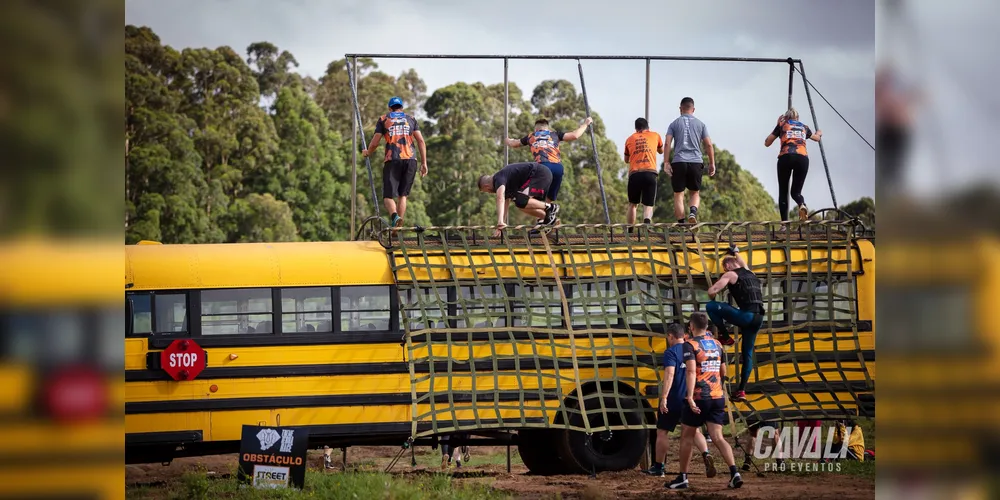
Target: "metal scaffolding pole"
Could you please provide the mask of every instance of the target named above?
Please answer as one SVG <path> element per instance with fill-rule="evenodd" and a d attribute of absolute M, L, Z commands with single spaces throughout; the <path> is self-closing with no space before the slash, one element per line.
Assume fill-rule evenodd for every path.
<path fill-rule="evenodd" d="M 357 178 L 357 148 L 358 122 L 352 119 L 352 158 L 351 181 L 351 209 L 350 230 L 349 234 L 353 237 L 356 233 L 356 198 L 357 194 L 356 190 Z M 348 69 L 348 78 L 355 88 L 357 84 L 357 58 L 354 56 L 352 63 Z"/>
<path fill-rule="evenodd" d="M 589 130 L 593 149 L 599 188 L 602 200 L 606 223 L 610 225 L 611 221 L 608 208 L 603 179 L 599 158 L 593 124 L 588 127 Z M 585 104 L 587 117 L 591 117 L 591 114 L 585 84 L 582 63 L 578 60 L 578 67 L 581 83 L 581 88 Z"/>
<path fill-rule="evenodd" d="M 801 61 L 798 61 L 799 71 L 801 73 L 803 80 L 807 99 L 815 130 L 820 130 L 819 128 L 813 103 L 809 89 L 808 80 L 804 71 L 804 67 Z M 819 140 L 819 146 L 822 160 L 827 179 L 832 201 L 834 207 L 839 207 L 836 197 L 824 148 L 822 140 Z"/>
<path fill-rule="evenodd" d="M 651 61 L 648 57 L 645 61 L 645 71 L 646 69 L 645 78 L 645 111 L 644 116 L 647 121 L 649 120 L 650 112 L 650 81 Z"/>
<path fill-rule="evenodd" d="M 606 55 L 602 56 L 588 55 L 513 55 L 491 54 L 364 54 L 347 54 L 346 57 L 373 58 L 413 59 L 516 59 L 539 60 L 649 60 L 676 61 L 700 61 L 782 63 L 787 62 L 787 58 L 710 57 L 700 56 L 650 56 L 628 55 Z M 792 60 L 796 63 L 801 61 L 797 59 Z"/>
<path fill-rule="evenodd" d="M 793 104 L 793 91 L 794 75 L 795 69 L 793 60 L 790 57 L 787 61 L 789 65 L 789 70 L 788 93 L 788 104 L 786 109 L 791 109 Z"/>
<path fill-rule="evenodd" d="M 356 125 L 359 131 L 362 143 L 367 147 L 367 142 L 364 133 L 361 113 L 357 90 L 354 80 L 349 78 L 350 87 L 352 92 Z M 375 216 L 381 216 L 380 212 L 378 200 L 376 193 L 370 159 L 366 155 L 365 159 L 371 191 L 373 207 L 373 212 Z M 357 69 L 356 64 L 350 64 L 349 73 Z M 352 57 L 355 61 L 357 57 Z"/>
<path fill-rule="evenodd" d="M 505 111 L 504 122 L 504 136 L 502 140 L 504 147 L 504 165 L 509 165 L 509 147 L 506 141 L 509 136 L 509 85 L 508 72 L 509 60 L 505 58 L 504 61 L 504 107 Z"/>

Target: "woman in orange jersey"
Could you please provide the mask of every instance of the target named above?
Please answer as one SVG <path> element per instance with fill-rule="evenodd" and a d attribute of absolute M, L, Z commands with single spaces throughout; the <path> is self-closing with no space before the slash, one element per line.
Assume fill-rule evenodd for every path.
<path fill-rule="evenodd" d="M 799 219 L 804 221 L 808 215 L 808 210 L 801 192 L 808 172 L 809 164 L 806 146 L 806 140 L 811 139 L 819 143 L 822 135 L 821 129 L 814 132 L 806 125 L 800 122 L 798 112 L 793 108 L 789 108 L 778 120 L 777 124 L 764 143 L 766 147 L 770 147 L 776 139 L 780 139 L 781 146 L 777 163 L 779 191 L 778 196 L 779 212 L 782 221 L 788 221 L 788 210 L 789 180 L 792 198 L 797 202 Z"/>
<path fill-rule="evenodd" d="M 629 165 L 628 186 L 627 190 L 629 203 L 626 218 L 628 224 L 635 224 L 637 205 L 641 202 L 644 208 L 643 213 L 645 225 L 651 223 L 651 219 L 656 196 L 658 171 L 657 154 L 663 154 L 663 143 L 659 134 L 649 130 L 647 119 L 639 117 L 635 121 L 635 133 L 628 138 L 625 144 L 624 159 Z"/>

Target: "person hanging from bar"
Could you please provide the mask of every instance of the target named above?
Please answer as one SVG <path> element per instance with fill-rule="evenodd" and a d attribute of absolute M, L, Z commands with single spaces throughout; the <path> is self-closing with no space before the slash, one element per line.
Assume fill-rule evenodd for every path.
<path fill-rule="evenodd" d="M 809 161 L 806 148 L 806 140 L 811 139 L 819 143 L 823 131 L 817 130 L 814 134 L 808 126 L 800 122 L 798 112 L 793 108 L 789 108 L 784 114 L 779 117 L 776 125 L 769 136 L 764 141 L 765 147 L 770 147 L 776 139 L 780 139 L 781 146 L 777 162 L 778 182 L 778 200 L 780 217 L 782 221 L 789 221 L 788 209 L 789 181 L 791 179 L 791 196 L 796 202 L 798 206 L 797 211 L 799 219 L 805 221 L 808 217 L 808 210 L 801 192 L 809 169 Z"/>
<path fill-rule="evenodd" d="M 658 171 L 657 154 L 663 154 L 663 143 L 659 134 L 649 130 L 648 120 L 640 117 L 635 120 L 635 132 L 625 142 L 624 159 L 629 165 L 629 169 L 627 190 L 629 203 L 626 216 L 627 224 L 635 224 L 638 203 L 643 205 L 643 220 L 644 224 L 650 224 L 656 196 Z"/>
<path fill-rule="evenodd" d="M 413 184 L 417 170 L 417 163 L 414 157 L 413 142 L 419 147 L 421 163 L 419 172 L 423 178 L 428 172 L 426 145 L 415 118 L 403 112 L 403 103 L 401 97 L 392 97 L 388 102 L 389 112 L 378 119 L 374 134 L 367 149 L 362 152 L 363 156 L 367 157 L 374 153 L 383 137 L 386 141 L 383 171 L 383 190 L 384 204 L 390 215 L 390 226 L 399 226 L 405 215 L 407 200 Z M 394 199 L 398 198 L 398 206 Z"/>
<path fill-rule="evenodd" d="M 714 148 L 706 126 L 703 122 L 694 116 L 695 107 L 693 97 L 684 97 L 680 103 L 680 116 L 669 125 L 664 142 L 665 150 L 670 150 L 672 141 L 676 138 L 676 144 L 673 148 L 673 158 L 664 160 L 664 171 L 670 176 L 674 195 L 675 216 L 680 223 L 687 222 L 691 224 L 697 223 L 697 215 L 700 203 L 700 191 L 704 169 L 701 146 L 705 146 L 709 162 L 709 176 L 714 176 L 716 170 Z M 685 220 L 684 203 L 684 192 L 686 187 L 690 195 L 689 210 Z"/>
<path fill-rule="evenodd" d="M 549 122 L 544 118 L 536 119 L 534 132 L 519 139 L 506 138 L 506 143 L 511 149 L 529 145 L 535 161 L 544 165 L 549 169 L 552 175 L 552 182 L 545 195 L 545 201 L 550 203 L 556 201 L 560 190 L 564 170 L 561 161 L 561 154 L 559 148 L 559 142 L 570 142 L 579 139 L 593 121 L 591 117 L 587 117 L 581 126 L 574 131 L 565 133 L 560 131 L 549 129 Z"/>
<path fill-rule="evenodd" d="M 499 236 L 506 225 L 507 215 L 511 198 L 522 212 L 539 220 L 542 225 L 554 225 L 560 207 L 555 203 L 544 201 L 553 177 L 549 168 L 539 162 L 510 163 L 495 174 L 481 176 L 478 181 L 478 189 L 485 193 L 496 193 L 498 224 L 493 236 Z"/>
<path fill-rule="evenodd" d="M 740 257 L 738 249 L 734 246 L 728 249 L 728 255 L 722 259 L 722 265 L 725 271 L 716 282 L 706 291 L 710 299 L 706 306 L 706 311 L 719 332 L 719 340 L 724 345 L 733 345 L 735 341 L 726 327 L 726 323 L 739 327 L 741 335 L 741 374 L 738 388 L 733 394 L 731 399 L 735 401 L 746 401 L 745 388 L 753 366 L 753 356 L 756 337 L 762 325 L 765 312 L 763 304 L 761 283 L 757 276 L 749 269 L 745 261 Z M 738 308 L 723 302 L 715 301 L 716 297 L 726 287 L 731 297 L 736 301 Z"/>

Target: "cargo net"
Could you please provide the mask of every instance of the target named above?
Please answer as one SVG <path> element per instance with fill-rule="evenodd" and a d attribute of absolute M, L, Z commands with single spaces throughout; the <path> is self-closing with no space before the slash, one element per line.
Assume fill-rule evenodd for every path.
<path fill-rule="evenodd" d="M 685 323 L 690 312 L 705 310 L 708 286 L 721 274 L 721 259 L 734 243 L 762 283 L 767 315 L 757 339 L 747 404 L 730 405 L 730 418 L 748 422 L 856 416 L 873 389 L 859 337 L 852 269 L 857 269 L 851 226 L 836 222 L 818 221 L 784 227 L 777 223 L 665 224 L 637 226 L 632 234 L 622 225 L 576 225 L 540 232 L 529 226 L 508 227 L 502 237 L 493 237 L 493 227 L 448 227 L 386 229 L 379 237 L 388 252 L 398 291 L 411 383 L 413 437 L 499 428 L 562 428 L 589 433 L 610 430 L 654 428 L 661 378 L 666 324 Z M 735 383 L 741 370 L 739 336 L 735 345 L 727 348 L 731 382 Z"/>

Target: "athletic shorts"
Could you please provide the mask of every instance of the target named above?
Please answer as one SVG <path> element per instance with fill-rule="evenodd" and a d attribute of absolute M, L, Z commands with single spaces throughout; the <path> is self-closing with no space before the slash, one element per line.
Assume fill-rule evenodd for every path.
<path fill-rule="evenodd" d="M 552 174 L 548 168 L 544 167 L 534 167 L 528 179 L 517 191 L 514 195 L 515 205 L 519 208 L 523 208 L 527 205 L 529 197 L 541 201 L 545 201 L 546 195 L 552 181 Z M 527 188 L 527 194 L 523 193 Z"/>
<path fill-rule="evenodd" d="M 667 413 L 663 413 L 658 411 L 658 415 L 656 425 L 657 429 L 669 432 L 673 432 L 681 419 L 682 411 L 678 409 L 675 409 Z"/>
<path fill-rule="evenodd" d="M 627 188 L 628 196 L 628 200 L 630 204 L 641 204 L 648 207 L 654 206 L 657 188 L 657 173 L 653 171 L 638 171 L 629 175 Z"/>
<path fill-rule="evenodd" d="M 383 172 L 383 199 L 390 199 L 399 197 L 408 196 L 412 187 L 418 167 L 416 159 L 406 159 L 404 160 L 392 160 L 384 163 Z"/>
<path fill-rule="evenodd" d="M 674 193 L 682 193 L 686 189 L 692 191 L 700 191 L 704 167 L 704 163 L 687 163 L 681 162 L 679 163 L 671 163 L 672 173 L 671 178 L 671 182 Z"/>
<path fill-rule="evenodd" d="M 701 411 L 698 415 L 692 411 L 689 405 L 684 406 L 681 417 L 681 423 L 688 426 L 695 427 L 700 427 L 707 422 L 722 425 L 726 423 L 725 398 L 719 398 L 713 399 L 696 400 L 696 404 Z"/>

